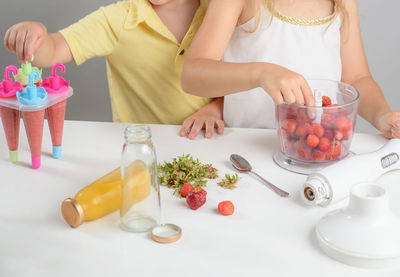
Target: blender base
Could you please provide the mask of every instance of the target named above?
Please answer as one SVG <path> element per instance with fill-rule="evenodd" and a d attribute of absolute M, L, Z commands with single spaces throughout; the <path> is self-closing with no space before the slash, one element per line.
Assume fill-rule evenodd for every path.
<path fill-rule="evenodd" d="M 313 161 L 308 162 L 296 160 L 289 157 L 285 155 L 279 150 L 276 150 L 273 155 L 273 159 L 276 164 L 282 168 L 295 173 L 306 175 L 308 175 L 314 172 L 324 168 L 336 162 L 337 161 L 329 161 L 321 163 L 322 162 L 311 162 Z M 349 152 L 347 156 L 348 157 L 352 156 L 355 154 L 353 152 Z"/>

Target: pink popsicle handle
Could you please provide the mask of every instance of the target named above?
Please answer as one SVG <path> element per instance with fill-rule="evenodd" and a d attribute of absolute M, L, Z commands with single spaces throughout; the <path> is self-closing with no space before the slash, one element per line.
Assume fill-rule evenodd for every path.
<path fill-rule="evenodd" d="M 4 80 L 10 80 L 11 82 L 11 78 L 9 76 L 9 72 L 12 71 L 14 75 L 17 75 L 18 74 L 18 70 L 16 66 L 12 65 L 10 65 L 6 67 L 4 73 Z"/>
<path fill-rule="evenodd" d="M 52 77 L 54 77 L 58 76 L 57 73 L 57 68 L 60 68 L 60 72 L 63 73 L 65 73 L 65 69 L 66 69 L 64 64 L 60 63 L 57 63 L 53 65 L 52 70 Z"/>

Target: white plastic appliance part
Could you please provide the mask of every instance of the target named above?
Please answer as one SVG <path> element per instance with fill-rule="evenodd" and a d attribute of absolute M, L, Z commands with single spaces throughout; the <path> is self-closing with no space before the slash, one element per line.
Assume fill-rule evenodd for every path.
<path fill-rule="evenodd" d="M 388 196 L 383 188 L 372 183 L 361 183 L 354 186 L 351 190 L 350 199 L 348 207 L 343 210 L 335 211 L 322 218 L 316 225 L 316 235 L 320 246 L 327 255 L 341 262 L 354 266 L 372 268 L 388 267 L 396 264 L 398 265 L 400 261 L 400 219 L 389 207 Z"/>
<path fill-rule="evenodd" d="M 390 171 L 400 169 L 400 139 L 392 139 L 381 148 L 374 152 L 352 156 L 344 159 L 316 172 L 309 175 L 305 183 L 301 192 L 301 196 L 304 202 L 309 205 L 314 206 L 318 205 L 325 206 L 343 199 L 349 195 L 350 189 L 354 184 L 362 182 L 371 182 L 376 180 L 385 173 Z"/>

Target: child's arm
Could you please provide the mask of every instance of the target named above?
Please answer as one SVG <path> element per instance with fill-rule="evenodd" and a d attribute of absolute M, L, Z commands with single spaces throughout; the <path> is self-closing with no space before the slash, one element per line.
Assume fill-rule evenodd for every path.
<path fill-rule="evenodd" d="M 344 20 L 341 32 L 342 41 L 341 44 L 342 74 L 342 80 L 347 83 L 351 84 L 357 88 L 360 93 L 359 108 L 358 113 L 368 121 L 383 134 L 387 138 L 397 137 L 400 138 L 400 112 L 393 112 L 388 105 L 380 88 L 371 76 L 368 65 L 362 42 L 359 24 L 358 9 L 356 0 L 342 1 L 345 5 L 345 9 L 348 15 Z"/>
<path fill-rule="evenodd" d="M 4 46 L 11 52 L 16 53 L 19 63 L 21 63 L 26 60 L 31 60 L 33 54 L 35 53 L 34 64 L 40 67 L 50 67 L 57 62 L 67 63 L 73 61 L 72 55 L 67 43 L 60 33 L 48 34 L 45 26 L 38 22 L 21 22 L 8 29 L 4 38 Z"/>
<path fill-rule="evenodd" d="M 179 135 L 183 137 L 187 136 L 190 139 L 195 139 L 199 132 L 203 129 L 205 129 L 204 137 L 208 138 L 212 138 L 214 127 L 217 134 L 223 134 L 224 130 L 223 111 L 224 98 L 221 97 L 214 100 L 210 103 L 204 106 L 195 113 L 186 119 L 183 123 Z"/>
<path fill-rule="evenodd" d="M 184 90 L 192 94 L 205 97 L 218 97 L 237 92 L 249 90 L 256 87 L 261 87 L 270 94 L 275 103 L 279 104 L 284 102 L 291 103 L 314 105 L 314 100 L 312 92 L 303 76 L 280 66 L 268 63 L 232 63 L 222 62 L 221 59 L 232 34 L 238 23 L 243 22 L 254 15 L 243 15 L 245 9 L 247 14 L 252 9 L 251 4 L 254 1 L 242 0 L 213 0 L 210 4 L 202 24 L 193 41 L 188 53 L 183 70 L 182 79 L 182 86 Z"/>

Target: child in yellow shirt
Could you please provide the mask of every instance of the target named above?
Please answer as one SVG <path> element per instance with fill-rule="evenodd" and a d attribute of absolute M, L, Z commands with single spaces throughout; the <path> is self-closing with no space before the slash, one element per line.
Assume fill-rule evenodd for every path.
<path fill-rule="evenodd" d="M 37 22 L 22 22 L 11 27 L 6 33 L 4 40 L 6 48 L 16 54 L 20 63 L 35 56 L 34 65 L 41 67 L 48 67 L 57 62 L 67 63 L 74 61 L 78 66 L 90 58 L 102 56 L 106 58 L 109 87 L 114 121 L 120 122 L 167 124 L 183 124 L 180 135 L 194 138 L 202 128 L 206 128 L 205 137 L 211 137 L 215 126 L 217 133 L 222 133 L 224 127 L 220 110 L 223 99 L 218 99 L 210 102 L 210 99 L 191 95 L 184 93 L 180 84 L 182 68 L 187 51 L 193 37 L 200 25 L 206 10 L 207 0 L 130 0 L 119 2 L 103 7 L 68 27 L 56 33 L 48 34 L 45 26 Z"/>

